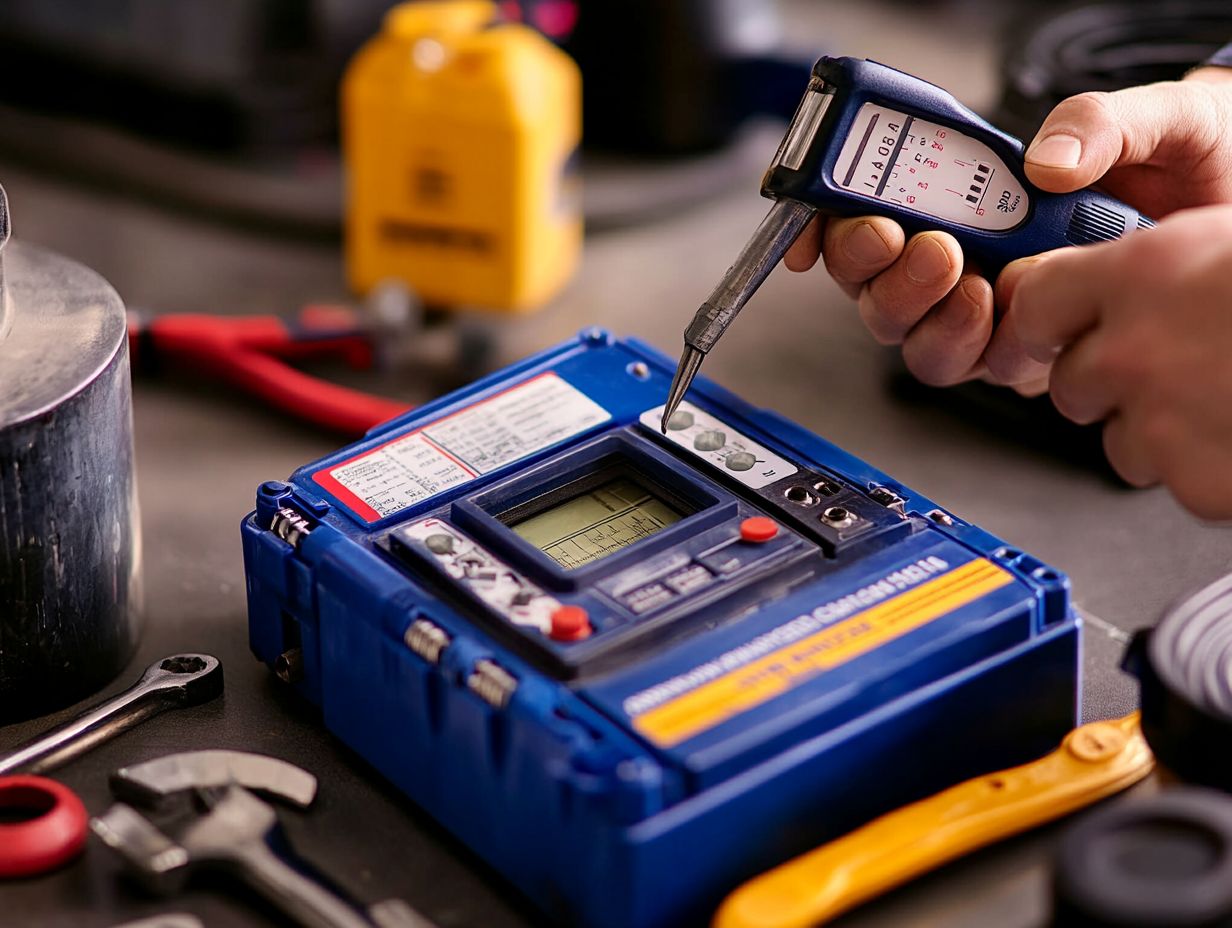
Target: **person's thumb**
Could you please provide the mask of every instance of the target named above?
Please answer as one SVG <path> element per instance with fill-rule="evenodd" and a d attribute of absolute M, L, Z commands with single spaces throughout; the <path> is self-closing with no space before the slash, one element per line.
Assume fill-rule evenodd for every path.
<path fill-rule="evenodd" d="M 1025 152 L 1027 177 L 1038 187 L 1051 192 L 1066 192 L 1089 186 L 1114 167 L 1150 163 L 1165 168 L 1174 167 L 1180 172 L 1220 145 L 1220 134 L 1225 118 L 1210 87 L 1199 82 L 1165 82 L 1108 93 L 1093 92 L 1071 97 L 1054 108 Z"/>

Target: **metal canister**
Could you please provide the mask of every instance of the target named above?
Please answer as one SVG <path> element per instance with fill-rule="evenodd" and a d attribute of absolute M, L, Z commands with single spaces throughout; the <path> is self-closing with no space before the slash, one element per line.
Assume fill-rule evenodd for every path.
<path fill-rule="evenodd" d="M 48 251 L 18 242 L 10 244 L 7 200 L 0 189 L 0 722 L 27 718 L 70 703 L 103 686 L 121 670 L 135 648 L 140 616 L 140 542 L 134 479 L 127 325 L 124 304 L 107 282 L 89 269 Z"/>

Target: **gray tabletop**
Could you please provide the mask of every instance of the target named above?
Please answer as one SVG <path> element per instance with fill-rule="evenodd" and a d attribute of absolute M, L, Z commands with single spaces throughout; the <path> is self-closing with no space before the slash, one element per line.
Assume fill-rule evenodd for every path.
<path fill-rule="evenodd" d="M 285 815 L 289 837 L 305 856 L 367 902 L 399 895 L 444 926 L 527 926 L 540 921 L 498 877 L 326 733 L 310 710 L 280 688 L 247 650 L 243 575 L 238 528 L 259 481 L 282 477 L 340 443 L 225 390 L 182 382 L 140 382 L 135 392 L 135 427 L 149 616 L 141 650 L 117 689 L 152 659 L 173 651 L 202 650 L 222 658 L 228 679 L 225 700 L 148 723 L 56 773 L 97 813 L 107 806 L 106 771 L 185 748 L 223 747 L 262 751 L 302 765 L 322 780 L 318 806 L 310 813 Z M 902 389 L 892 356 L 866 336 L 850 303 L 820 271 L 797 276 L 779 270 L 708 363 L 704 372 L 751 401 L 778 410 L 988 529 L 1069 573 L 1085 623 L 1084 717 L 1119 716 L 1133 706 L 1137 689 L 1115 668 L 1129 631 L 1152 623 L 1169 600 L 1229 569 L 1232 530 L 1202 524 L 1179 509 L 1164 490 L 1128 491 L 1089 457 L 1090 438 L 1055 426 L 1040 409 L 997 397 Z M 102 272 L 131 306 L 165 311 L 240 313 L 286 312 L 308 302 L 346 299 L 338 248 L 249 234 L 1 166 L 0 177 L 11 195 L 15 235 L 56 249 Z M 516 323 L 468 320 L 496 339 L 495 365 L 513 360 L 595 323 L 677 353 L 681 327 L 766 209 L 754 191 L 780 129 L 766 128 L 747 141 L 748 157 L 727 192 L 652 224 L 611 231 L 590 238 L 580 272 L 566 292 L 541 313 Z M 862 4 L 860 15 L 802 2 L 789 5 L 795 41 L 810 49 L 877 57 L 936 80 L 978 107 L 992 102 L 995 22 L 980 21 L 956 51 L 946 34 L 974 8 L 949 5 L 929 24 L 895 4 Z M 1045 919 L 1047 866 L 1055 826 L 998 846 L 927 877 L 843 919 L 843 924 L 1035 925 Z M 209 925 L 264 925 L 277 920 L 249 896 L 200 887 L 173 901 L 152 901 L 120 881 L 106 851 L 92 843 L 83 859 L 51 877 L 0 884 L 0 922 L 49 926 L 103 926 L 162 911 L 194 911 Z M 408 363 L 389 375 L 342 378 L 416 403 L 450 386 L 456 331 L 429 332 L 407 347 Z M 47 720 L 0 729 L 0 745 L 13 743 L 47 725 Z"/>

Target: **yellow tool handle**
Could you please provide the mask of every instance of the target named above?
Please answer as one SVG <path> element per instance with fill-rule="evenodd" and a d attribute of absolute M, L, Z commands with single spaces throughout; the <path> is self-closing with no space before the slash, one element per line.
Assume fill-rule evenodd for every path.
<path fill-rule="evenodd" d="M 973 850 L 1054 819 L 1127 788 L 1146 776 L 1154 765 L 1152 755 L 1140 731 L 1138 711 L 1118 720 L 1091 722 L 1070 732 L 1057 750 L 1034 762 L 969 780 L 919 802 L 900 808 L 841 838 L 805 854 L 750 880 L 727 897 L 714 917 L 713 928 L 806 928 L 824 923 L 863 902 Z"/>

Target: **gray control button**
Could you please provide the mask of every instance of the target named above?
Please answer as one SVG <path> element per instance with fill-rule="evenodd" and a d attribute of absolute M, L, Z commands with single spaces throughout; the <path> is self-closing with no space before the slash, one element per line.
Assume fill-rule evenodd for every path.
<path fill-rule="evenodd" d="M 718 450 L 725 446 L 726 442 L 726 437 L 723 432 L 711 429 L 702 432 L 697 435 L 694 440 L 694 448 L 699 451 L 704 452 L 709 452 Z"/>
<path fill-rule="evenodd" d="M 681 431 L 689 428 L 693 425 L 695 420 L 693 413 L 685 410 L 677 410 L 669 419 L 667 425 L 668 429 L 674 431 Z"/>
<path fill-rule="evenodd" d="M 455 549 L 455 539 L 452 535 L 444 533 L 431 534 L 425 539 L 424 543 L 430 552 L 440 555 L 449 554 L 453 553 Z"/>
<path fill-rule="evenodd" d="M 725 466 L 730 470 L 739 472 L 751 469 L 756 464 L 756 458 L 754 454 L 746 451 L 740 451 L 728 455 L 724 460 Z"/>
<path fill-rule="evenodd" d="M 634 613 L 640 615 L 666 604 L 675 598 L 675 594 L 661 583 L 655 582 L 632 591 L 622 597 L 626 606 Z"/>
<path fill-rule="evenodd" d="M 680 594 L 685 595 L 710 584 L 713 580 L 713 575 L 705 566 L 699 563 L 695 563 L 676 572 L 665 578 L 664 583 L 671 589 Z"/>

